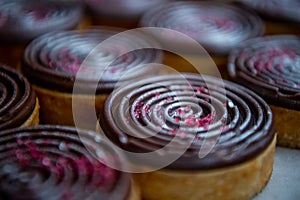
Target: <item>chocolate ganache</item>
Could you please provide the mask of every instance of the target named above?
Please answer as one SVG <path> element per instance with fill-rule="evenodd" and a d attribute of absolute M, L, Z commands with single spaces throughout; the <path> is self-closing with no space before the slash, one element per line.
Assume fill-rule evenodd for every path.
<path fill-rule="evenodd" d="M 2 0 L 0 3 L 0 38 L 1 42 L 25 42 L 34 38 L 42 34 L 55 30 L 61 30 L 75 28 L 78 24 L 82 16 L 83 12 L 82 4 L 77 1 L 68 1 L 42 0 L 44 1 L 36 0 Z"/>
<path fill-rule="evenodd" d="M 110 162 L 118 163 L 119 166 L 124 166 L 120 157 L 102 137 L 91 132 L 83 132 L 70 127 L 50 126 L 38 126 L 32 127 L 6 130 L 0 133 L 0 189 L 1 197 L 5 199 L 25 199 L 29 200 L 38 199 L 70 199 L 74 200 L 89 199 L 95 199 L 120 200 L 127 199 L 130 191 L 130 175 L 126 173 L 120 172 L 108 167 L 100 162 L 90 153 L 92 152 L 98 155 L 103 159 L 110 159 Z M 86 146 L 92 151 L 87 151 Z M 79 138 L 78 134 L 82 135 Z"/>
<path fill-rule="evenodd" d="M 162 59 L 162 52 L 152 49 L 143 49 L 131 50 L 140 45 L 149 46 L 155 42 L 141 33 L 116 35 L 124 29 L 110 29 L 103 27 L 96 29 L 92 29 L 81 31 L 66 31 L 50 33 L 38 38 L 31 42 L 26 49 L 22 66 L 22 71 L 32 83 L 46 88 L 64 92 L 72 92 L 76 76 L 79 71 L 81 75 L 77 80 L 82 90 L 82 94 L 89 90 L 95 88 L 97 94 L 111 91 L 118 82 L 124 82 L 148 73 L 152 74 L 156 71 L 147 63 L 160 63 Z M 97 46 L 105 43 L 102 47 Z"/>
<path fill-rule="evenodd" d="M 269 36 L 248 41 L 232 52 L 229 59 L 228 69 L 230 77 L 234 80 L 250 88 L 255 91 L 268 101 L 271 104 L 290 109 L 300 110 L 300 80 L 299 76 L 300 64 L 300 37 L 289 35 L 283 35 L 281 36 Z"/>
<path fill-rule="evenodd" d="M 36 98 L 35 94 L 27 80 L 19 73 L 11 68 L 0 65 L 0 130 L 21 126 L 30 116 L 35 108 L 36 102 Z"/>
<path fill-rule="evenodd" d="M 142 80 L 117 89 L 107 99 L 104 112 L 100 116 L 100 124 L 103 131 L 111 141 L 127 151 L 140 153 L 153 152 L 163 149 L 168 144 L 167 149 L 161 151 L 148 160 L 134 160 L 134 162 L 151 165 L 156 160 L 160 160 L 167 156 L 182 151 L 181 144 L 186 140 L 193 139 L 186 151 L 175 161 L 166 167 L 170 169 L 185 169 L 193 170 L 217 168 L 237 164 L 253 158 L 261 152 L 270 144 L 274 137 L 273 117 L 270 108 L 258 95 L 243 87 L 233 83 L 208 76 L 202 76 L 195 74 L 184 74 L 182 75 L 171 75 L 159 76 Z M 204 157 L 199 158 L 199 151 L 206 146 L 208 141 L 213 142 L 211 149 Z"/>
<path fill-rule="evenodd" d="M 165 4 L 149 10 L 142 18 L 140 22 L 141 26 L 158 27 L 169 28 L 183 33 L 198 41 L 208 51 L 215 54 L 227 54 L 233 48 L 241 42 L 247 39 L 262 35 L 264 31 L 264 26 L 262 20 L 253 13 L 228 4 L 213 2 L 207 2 L 183 1 L 181 2 L 173 2 Z"/>

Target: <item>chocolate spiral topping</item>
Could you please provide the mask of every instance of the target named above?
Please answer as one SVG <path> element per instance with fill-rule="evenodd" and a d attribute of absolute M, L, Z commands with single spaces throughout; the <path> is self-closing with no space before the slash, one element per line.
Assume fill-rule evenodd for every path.
<path fill-rule="evenodd" d="M 162 54 L 158 51 L 151 49 L 142 49 L 131 51 L 129 50 L 140 44 L 147 45 L 154 41 L 140 34 L 136 35 L 128 35 L 119 37 L 119 39 L 113 39 L 109 40 L 109 44 L 102 48 L 97 46 L 110 37 L 120 32 L 123 29 L 112 29 L 100 28 L 81 31 L 73 31 L 57 32 L 48 34 L 36 39 L 26 48 L 22 70 L 29 79 L 29 80 L 38 85 L 51 89 L 67 92 L 72 92 L 76 74 L 80 70 L 82 81 L 82 91 L 97 86 L 97 93 L 111 91 L 115 85 L 121 78 L 123 82 L 139 76 L 142 74 L 153 73 L 154 70 L 143 64 L 160 62 L 162 58 Z M 90 55 L 89 54 L 96 48 L 100 49 Z M 96 73 L 100 73 L 99 77 L 94 77 Z"/>
<path fill-rule="evenodd" d="M 6 42 L 27 41 L 32 39 L 44 33 L 55 30 L 61 30 L 74 28 L 79 22 L 81 18 L 83 10 L 82 6 L 79 2 L 73 1 L 62 1 L 48 0 L 44 1 L 36 0 L 2 0 L 0 3 L 0 37 L 1 42 Z"/>
<path fill-rule="evenodd" d="M 231 78 L 236 81 L 250 88 L 255 91 L 267 100 L 269 103 L 286 108 L 300 110 L 300 38 L 295 36 L 287 36 L 270 36 L 251 40 L 245 43 L 239 48 L 232 52 L 230 56 L 228 68 Z"/>
<path fill-rule="evenodd" d="M 25 121 L 29 118 L 33 111 L 36 103 L 35 94 L 28 82 L 22 75 L 14 70 L 4 66 L 0 66 L 0 130 L 21 126 Z"/>
<path fill-rule="evenodd" d="M 158 151 L 167 146 L 169 147 L 154 155 L 153 159 L 137 161 L 151 165 L 156 161 L 180 152 L 185 141 L 192 140 L 186 151 L 183 152 L 179 159 L 169 165 L 168 168 L 185 169 L 211 169 L 236 164 L 252 158 L 265 149 L 274 137 L 274 131 L 271 111 L 267 104 L 257 95 L 245 88 L 232 83 L 207 76 L 185 74 L 184 76 L 174 75 L 159 76 L 127 85 L 114 91 L 107 100 L 105 106 L 105 111 L 100 118 L 100 125 L 106 135 L 115 143 L 127 151 L 142 153 Z M 199 156 L 200 150 L 210 144 L 211 149 L 207 155 L 201 158 Z"/>
<path fill-rule="evenodd" d="M 121 159 L 106 141 L 102 137 L 91 132 L 82 132 L 69 127 L 51 126 L 37 126 L 32 127 L 7 130 L 0 133 L 0 189 L 1 197 L 8 199 L 70 199 L 74 200 L 87 199 L 106 199 L 111 200 L 120 199 L 127 199 L 130 189 L 130 178 L 129 174 L 117 171 L 103 164 L 94 157 L 84 146 L 88 146 L 91 151 L 102 159 L 110 159 L 110 161 L 122 166 Z M 81 137 L 77 136 L 81 133 Z"/>
<path fill-rule="evenodd" d="M 300 1 L 298 0 L 238 0 L 238 2 L 242 3 L 254 9 L 263 15 L 269 17 L 279 20 L 285 20 L 297 22 L 300 22 L 300 15 L 299 11 L 300 7 Z"/>
<path fill-rule="evenodd" d="M 205 47 L 210 52 L 218 54 L 226 54 L 234 47 L 244 40 L 264 34 L 264 27 L 262 21 L 254 14 L 230 5 L 213 2 L 195 2 L 189 1 L 187 2 L 175 2 L 162 5 L 164 6 L 157 7 L 152 9 L 143 16 L 140 22 L 142 26 L 158 27 L 169 28 L 184 33 L 197 41 Z"/>

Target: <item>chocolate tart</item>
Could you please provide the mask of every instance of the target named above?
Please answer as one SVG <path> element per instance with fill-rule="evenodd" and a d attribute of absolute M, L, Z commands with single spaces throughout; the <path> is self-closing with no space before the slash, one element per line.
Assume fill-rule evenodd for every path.
<path fill-rule="evenodd" d="M 271 110 L 266 102 L 250 90 L 236 84 L 209 76 L 202 76 L 195 74 L 184 74 L 180 75 L 168 75 L 149 78 L 117 89 L 109 96 L 105 104 L 105 109 L 99 120 L 102 132 L 114 143 L 122 149 L 136 168 L 145 170 L 133 175 L 141 187 L 143 198 L 150 200 L 155 199 L 173 200 L 198 199 L 249 199 L 262 190 L 268 181 L 272 172 L 276 139 L 273 123 L 273 118 Z M 138 156 L 131 155 L 137 153 Z M 168 159 L 172 157 L 173 161 Z"/>
<path fill-rule="evenodd" d="M 39 98 L 41 106 L 41 119 L 42 123 L 65 125 L 75 125 L 73 109 L 75 108 L 79 114 L 77 117 L 80 124 L 75 124 L 82 128 L 95 129 L 98 113 L 106 97 L 114 88 L 124 84 L 128 81 L 146 75 L 154 75 L 156 71 L 150 63 L 159 63 L 162 59 L 162 53 L 153 49 L 141 49 L 130 51 L 139 45 L 149 45 L 154 41 L 141 34 L 125 34 L 113 37 L 111 37 L 122 30 L 101 27 L 101 28 L 78 31 L 66 31 L 50 33 L 38 38 L 29 44 L 25 51 L 24 60 L 22 64 L 22 71 L 32 84 Z M 92 113 L 86 108 L 91 106 L 96 110 L 95 121 L 91 117 Z M 99 48 L 98 44 L 106 44 Z"/>
<path fill-rule="evenodd" d="M 91 18 L 94 25 L 98 25 L 115 26 L 127 28 L 133 28 L 137 27 L 138 22 L 142 14 L 149 9 L 168 2 L 168 0 L 150 0 L 152 1 L 146 0 L 108 0 L 110 1 L 102 0 L 84 0 L 87 6 L 87 11 Z"/>
<path fill-rule="evenodd" d="M 66 1 L 45 0 L 41 1 L 37 0 L 2 0 L 0 3 L 0 51 L 1 55 L 0 60 L 3 63 L 16 68 L 22 57 L 24 49 L 27 43 L 38 36 L 51 31 L 58 30 L 72 29 L 79 25 L 83 12 L 83 5 L 76 0 Z"/>
<path fill-rule="evenodd" d="M 262 35 L 264 32 L 264 25 L 261 19 L 255 14 L 249 11 L 241 9 L 232 5 L 219 2 L 180 1 L 178 2 L 171 2 L 151 9 L 143 15 L 140 24 L 143 27 L 152 27 L 167 28 L 185 34 L 201 44 L 210 55 L 219 68 L 222 74 L 226 75 L 226 70 L 227 56 L 229 52 L 244 40 Z M 180 39 L 167 33 L 162 42 L 165 45 L 173 44 L 173 48 L 180 49 L 189 56 L 200 58 L 202 53 L 193 51 L 192 47 L 186 44 L 186 40 Z M 167 52 L 165 58 L 165 64 L 175 67 L 178 71 L 191 72 L 195 72 L 194 67 L 183 59 L 173 54 Z M 198 60 L 198 62 L 204 63 L 205 61 Z"/>
<path fill-rule="evenodd" d="M 245 43 L 239 48 L 232 52 L 229 61 L 228 68 L 230 76 L 233 80 L 246 86 L 253 90 L 260 95 L 270 104 L 273 111 L 278 135 L 278 144 L 284 146 L 300 148 L 300 133 L 299 129 L 300 101 L 299 95 L 300 93 L 300 80 L 299 76 L 300 62 L 300 38 L 292 35 L 282 35 L 280 36 L 270 36 L 251 40 Z"/>
<path fill-rule="evenodd" d="M 110 145 L 110 144 L 101 137 L 92 132 L 84 132 L 70 127 L 56 126 L 38 126 L 24 128 L 12 129 L 0 132 L 0 193 L 2 198 L 7 199 L 25 199 L 29 200 L 40 199 L 66 199 L 79 200 L 83 199 L 132 200 L 139 200 L 138 192 L 132 182 L 130 174 L 115 170 L 102 163 L 105 161 L 116 164 L 121 167 L 125 165 L 124 160 Z"/>
<path fill-rule="evenodd" d="M 5 66 L 0 65 L 0 131 L 6 129 L 19 127 L 26 126 L 37 125 L 39 122 L 39 105 L 38 100 L 28 81 L 18 72 Z"/>
<path fill-rule="evenodd" d="M 300 0 L 238 0 L 238 2 L 257 11 L 263 18 L 265 22 L 266 26 L 266 34 L 300 34 L 300 16 L 299 12 L 300 6 Z"/>

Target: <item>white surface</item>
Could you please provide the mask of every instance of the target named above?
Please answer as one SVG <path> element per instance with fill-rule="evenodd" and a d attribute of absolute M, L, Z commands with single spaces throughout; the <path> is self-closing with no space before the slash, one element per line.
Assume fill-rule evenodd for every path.
<path fill-rule="evenodd" d="M 276 150 L 274 167 L 272 176 L 268 184 L 262 192 L 256 196 L 253 200 L 300 200 L 300 150 L 289 149 L 287 148 L 277 147 Z"/>

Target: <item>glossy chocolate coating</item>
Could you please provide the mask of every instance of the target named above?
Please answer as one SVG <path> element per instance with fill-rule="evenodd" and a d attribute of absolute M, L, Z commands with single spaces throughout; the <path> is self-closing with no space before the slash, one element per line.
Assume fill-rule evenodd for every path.
<path fill-rule="evenodd" d="M 127 85 L 114 91 L 107 99 L 104 112 L 100 115 L 100 125 L 106 135 L 115 143 L 127 151 L 143 153 L 156 151 L 170 144 L 171 140 L 178 141 L 149 160 L 132 160 L 140 164 L 150 165 L 170 154 L 179 153 L 182 149 L 181 144 L 192 138 L 192 142 L 183 155 L 166 168 L 173 169 L 194 170 L 211 169 L 234 165 L 254 158 L 270 144 L 274 137 L 273 117 L 270 108 L 259 96 L 247 89 L 236 84 L 211 77 L 194 74 L 184 74 L 183 76 L 175 75 L 158 76 Z M 201 148 L 206 146 L 208 141 L 215 142 L 208 154 L 201 159 L 198 154 Z"/>
<path fill-rule="evenodd" d="M 24 59 L 22 66 L 22 71 L 32 83 L 45 88 L 68 93 L 72 92 L 76 76 L 78 71 L 82 72 L 81 78 L 76 80 L 83 93 L 87 93 L 95 87 L 97 94 L 110 92 L 116 85 L 145 74 L 151 74 L 156 72 L 148 65 L 143 65 L 150 63 L 160 63 L 162 59 L 162 53 L 153 49 L 141 49 L 124 53 L 140 44 L 147 45 L 154 41 L 140 34 L 123 36 L 119 39 L 111 39 L 105 47 L 99 50 L 93 51 L 97 46 L 107 39 L 123 30 L 124 29 L 110 29 L 102 27 L 97 29 L 92 29 L 81 31 L 69 31 L 50 33 L 34 40 L 30 44 L 26 49 Z M 114 58 L 121 53 L 121 56 Z M 95 77 L 98 72 L 99 76 Z M 92 51 L 97 53 L 91 53 Z"/>
<path fill-rule="evenodd" d="M 78 24 L 82 16 L 83 12 L 82 4 L 77 1 L 59 1 L 47 0 L 43 1 L 35 0 L 3 0 L 0 4 L 0 39 L 1 43 L 8 43 L 27 42 L 33 39 L 38 36 L 51 31 L 58 30 L 63 30 L 75 28 Z"/>
<path fill-rule="evenodd" d="M 20 73 L 8 67 L 0 66 L 0 131 L 5 129 L 18 127 L 22 125 L 31 115 L 35 107 L 36 103 L 36 96 L 29 83 Z"/>
<path fill-rule="evenodd" d="M 271 104 L 290 109 L 300 110 L 300 37 L 289 35 L 283 35 L 281 36 L 268 36 L 251 40 L 245 43 L 231 53 L 229 60 L 228 69 L 230 77 L 235 81 L 240 83 L 250 88 L 259 94 Z"/>
<path fill-rule="evenodd" d="M 140 22 L 140 26 L 155 27 L 160 27 L 172 29 L 183 33 L 199 42 L 208 52 L 215 54 L 226 54 L 241 42 L 247 39 L 262 35 L 264 31 L 264 26 L 262 20 L 253 13 L 228 4 L 213 2 L 182 1 L 180 2 L 173 2 L 162 5 L 152 9 L 145 13 Z M 175 43 L 181 41 L 172 41 Z"/>
<path fill-rule="evenodd" d="M 51 126 L 41 126 L 13 129 L 0 132 L 0 189 L 1 197 L 8 199 L 25 199 L 29 200 L 34 199 L 71 199 L 75 200 L 88 199 L 94 200 L 103 199 L 113 200 L 118 199 L 123 200 L 127 199 L 131 188 L 130 175 L 126 173 L 120 172 L 108 167 L 97 160 L 91 153 L 103 155 L 101 159 L 110 159 L 119 166 L 123 166 L 125 163 L 120 163 L 121 159 L 106 141 L 100 136 L 94 133 L 81 131 L 71 127 Z M 85 148 L 88 146 L 90 151 Z"/>

